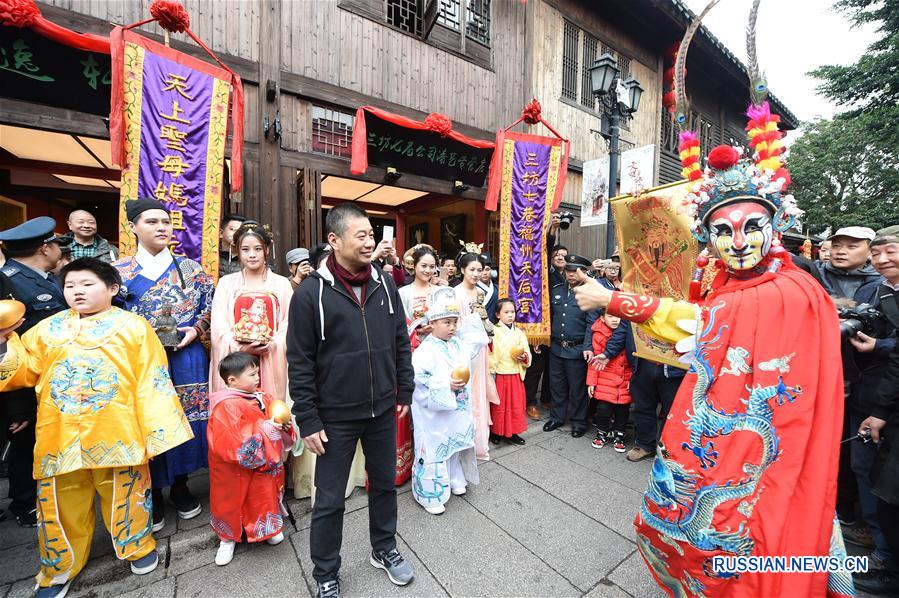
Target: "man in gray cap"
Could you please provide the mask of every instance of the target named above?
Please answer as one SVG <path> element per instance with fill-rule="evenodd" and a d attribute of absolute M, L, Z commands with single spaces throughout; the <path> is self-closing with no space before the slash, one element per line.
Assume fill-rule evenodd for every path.
<path fill-rule="evenodd" d="M 310 255 L 308 250 L 304 248 L 294 248 L 287 252 L 286 259 L 291 275 L 289 279 L 293 289 L 296 289 L 299 285 L 313 270 L 310 264 Z"/>
<path fill-rule="evenodd" d="M 13 228 L 0 232 L 0 238 L 7 261 L 0 271 L 8 278 L 12 288 L 12 297 L 26 305 L 25 320 L 18 332 L 23 334 L 42 320 L 67 308 L 63 294 L 52 272 L 62 257 L 61 245 L 65 240 L 54 233 L 56 221 L 49 217 L 37 217 Z M 0 409 L 4 430 L 10 443 L 9 462 L 9 497 L 12 501 L 8 508 L 22 527 L 36 527 L 36 484 L 32 475 L 33 455 L 35 440 L 36 396 L 33 388 L 0 393 Z"/>

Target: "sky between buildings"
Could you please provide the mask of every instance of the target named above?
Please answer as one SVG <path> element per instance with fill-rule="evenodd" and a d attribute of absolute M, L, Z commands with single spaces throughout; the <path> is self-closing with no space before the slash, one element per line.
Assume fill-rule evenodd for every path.
<path fill-rule="evenodd" d="M 856 61 L 877 34 L 875 27 L 851 28 L 846 15 L 832 10 L 832 0 L 762 0 L 760 7 L 757 39 L 759 63 L 767 77 L 770 89 L 781 100 L 802 120 L 811 120 L 818 116 L 827 118 L 840 111 L 836 105 L 815 93 L 817 81 L 805 73 L 823 64 L 850 64 Z M 745 63 L 745 29 L 752 0 L 722 0 L 707 16 L 703 22 L 717 38 Z M 685 0 L 696 14 L 704 8 L 708 0 Z"/>

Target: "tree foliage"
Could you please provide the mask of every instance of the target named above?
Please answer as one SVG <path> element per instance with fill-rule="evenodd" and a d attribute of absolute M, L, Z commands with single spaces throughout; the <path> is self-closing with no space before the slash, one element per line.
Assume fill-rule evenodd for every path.
<path fill-rule="evenodd" d="M 863 225 L 876 228 L 899 223 L 899 84 L 899 0 L 839 0 L 834 6 L 849 17 L 854 25 L 877 24 L 877 36 L 857 62 L 848 66 L 830 65 L 822 66 L 809 73 L 821 81 L 817 92 L 838 104 L 844 110 L 832 119 L 803 124 L 804 133 L 790 148 L 790 168 L 793 178 L 792 190 L 801 208 L 806 211 L 805 222 L 813 232 L 850 225 Z"/>

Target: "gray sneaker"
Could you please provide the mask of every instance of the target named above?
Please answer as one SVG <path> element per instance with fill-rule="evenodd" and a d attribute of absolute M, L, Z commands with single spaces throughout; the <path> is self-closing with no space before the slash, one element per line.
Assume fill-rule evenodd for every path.
<path fill-rule="evenodd" d="M 338 579 L 335 579 L 317 583 L 317 587 L 316 598 L 340 598 L 340 587 Z"/>
<path fill-rule="evenodd" d="M 385 570 L 391 582 L 399 586 L 404 586 L 408 584 L 413 580 L 414 576 L 413 568 L 410 562 L 405 559 L 401 556 L 396 548 L 389 551 L 372 551 L 370 558 L 371 565 L 377 568 Z"/>

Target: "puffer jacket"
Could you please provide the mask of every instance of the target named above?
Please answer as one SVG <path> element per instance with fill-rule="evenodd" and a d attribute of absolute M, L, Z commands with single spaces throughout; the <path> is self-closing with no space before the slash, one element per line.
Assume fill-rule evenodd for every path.
<path fill-rule="evenodd" d="M 604 369 L 597 371 L 592 365 L 588 367 L 586 381 L 587 386 L 595 386 L 592 398 L 614 404 L 630 404 L 632 400 L 629 391 L 629 386 L 631 375 L 631 369 L 624 351 L 620 353 L 610 360 Z M 609 339 L 612 335 L 613 329 L 609 328 L 602 319 L 598 319 L 592 326 L 592 343 L 594 355 L 599 355 L 603 352 Z M 628 326 L 623 321 L 620 326 Z"/>

